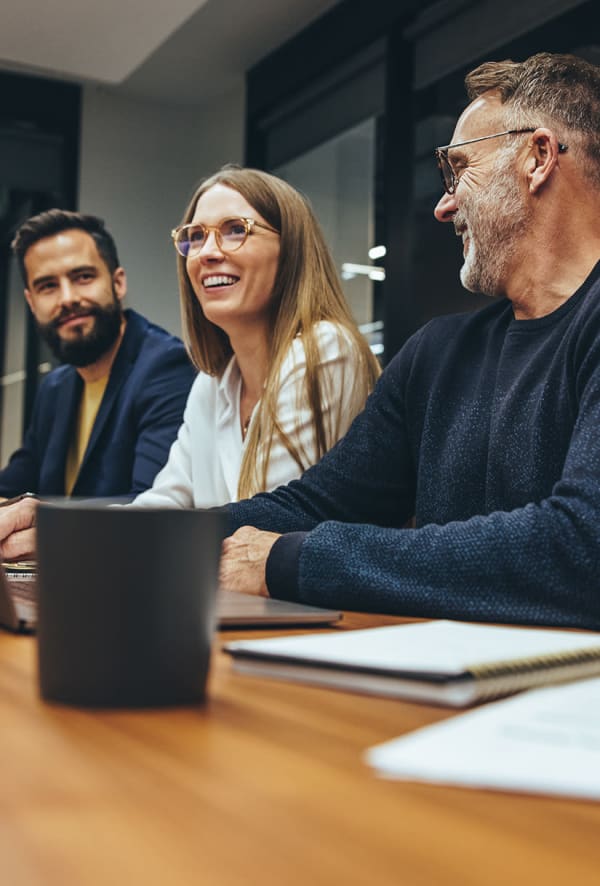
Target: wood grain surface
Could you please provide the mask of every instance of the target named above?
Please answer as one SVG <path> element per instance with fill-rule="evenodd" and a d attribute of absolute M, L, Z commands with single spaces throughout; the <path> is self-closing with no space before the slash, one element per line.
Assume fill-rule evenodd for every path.
<path fill-rule="evenodd" d="M 106 886 L 125 884 L 200 884 L 222 886 L 245 884 L 440 884 L 460 886 L 498 884 L 596 884 L 600 882 L 600 804 L 379 780 L 362 761 L 363 751 L 371 745 L 454 714 L 440 708 L 237 675 L 220 647 L 226 640 L 268 632 L 223 632 L 216 637 L 207 703 L 201 706 L 155 710 L 120 711 L 75 709 L 41 702 L 37 694 L 35 639 L 0 633 L 0 883 L 7 886 Z M 398 620 L 348 614 L 343 627 L 365 627 Z"/>

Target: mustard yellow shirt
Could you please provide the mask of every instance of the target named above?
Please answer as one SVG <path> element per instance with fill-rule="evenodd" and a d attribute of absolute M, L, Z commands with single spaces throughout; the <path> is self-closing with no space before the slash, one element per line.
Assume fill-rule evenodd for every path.
<path fill-rule="evenodd" d="M 65 495 L 71 495 L 86 451 L 94 424 L 108 381 L 109 376 L 108 375 L 95 381 L 84 383 L 74 433 L 67 456 L 65 474 Z"/>

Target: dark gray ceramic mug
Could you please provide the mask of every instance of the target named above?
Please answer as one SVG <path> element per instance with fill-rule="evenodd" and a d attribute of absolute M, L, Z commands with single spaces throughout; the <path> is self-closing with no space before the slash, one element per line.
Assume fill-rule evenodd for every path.
<path fill-rule="evenodd" d="M 68 502 L 40 504 L 37 514 L 38 552 L 38 659 L 41 696 L 47 700 L 87 706 L 153 706 L 195 702 L 204 699 L 214 621 L 219 558 L 225 520 L 221 512 L 161 509 L 111 508 Z"/>

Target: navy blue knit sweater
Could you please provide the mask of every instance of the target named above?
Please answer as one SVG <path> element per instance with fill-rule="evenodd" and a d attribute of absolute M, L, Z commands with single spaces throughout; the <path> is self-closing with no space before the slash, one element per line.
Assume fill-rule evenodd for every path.
<path fill-rule="evenodd" d="M 600 262 L 580 289 L 555 312 L 538 320 L 515 321 L 510 301 L 499 299 L 477 313 L 437 318 L 415 334 L 386 369 L 365 408 L 345 437 L 321 462 L 286 487 L 228 507 L 232 531 L 244 524 L 287 534 L 274 545 L 266 567 L 270 595 L 325 606 L 420 616 L 600 628 Z M 415 514 L 416 529 L 400 528 Z"/>

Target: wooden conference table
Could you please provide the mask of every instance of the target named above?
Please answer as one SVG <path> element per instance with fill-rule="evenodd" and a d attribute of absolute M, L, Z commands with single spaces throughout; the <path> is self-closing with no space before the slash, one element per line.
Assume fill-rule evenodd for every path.
<path fill-rule="evenodd" d="M 444 709 L 242 676 L 232 672 L 228 657 L 219 650 L 223 641 L 241 636 L 241 632 L 220 633 L 215 641 L 209 700 L 204 707 L 135 711 L 92 711 L 45 704 L 38 699 L 35 678 L 35 639 L 0 633 L 0 883 L 10 886 L 82 886 L 140 884 L 224 886 L 246 884 L 345 884 L 407 884 L 457 886 L 503 884 L 598 884 L 600 880 L 600 804 L 378 780 L 360 759 L 366 747 L 453 714 Z M 399 620 L 347 614 L 344 627 L 364 627 Z"/>

